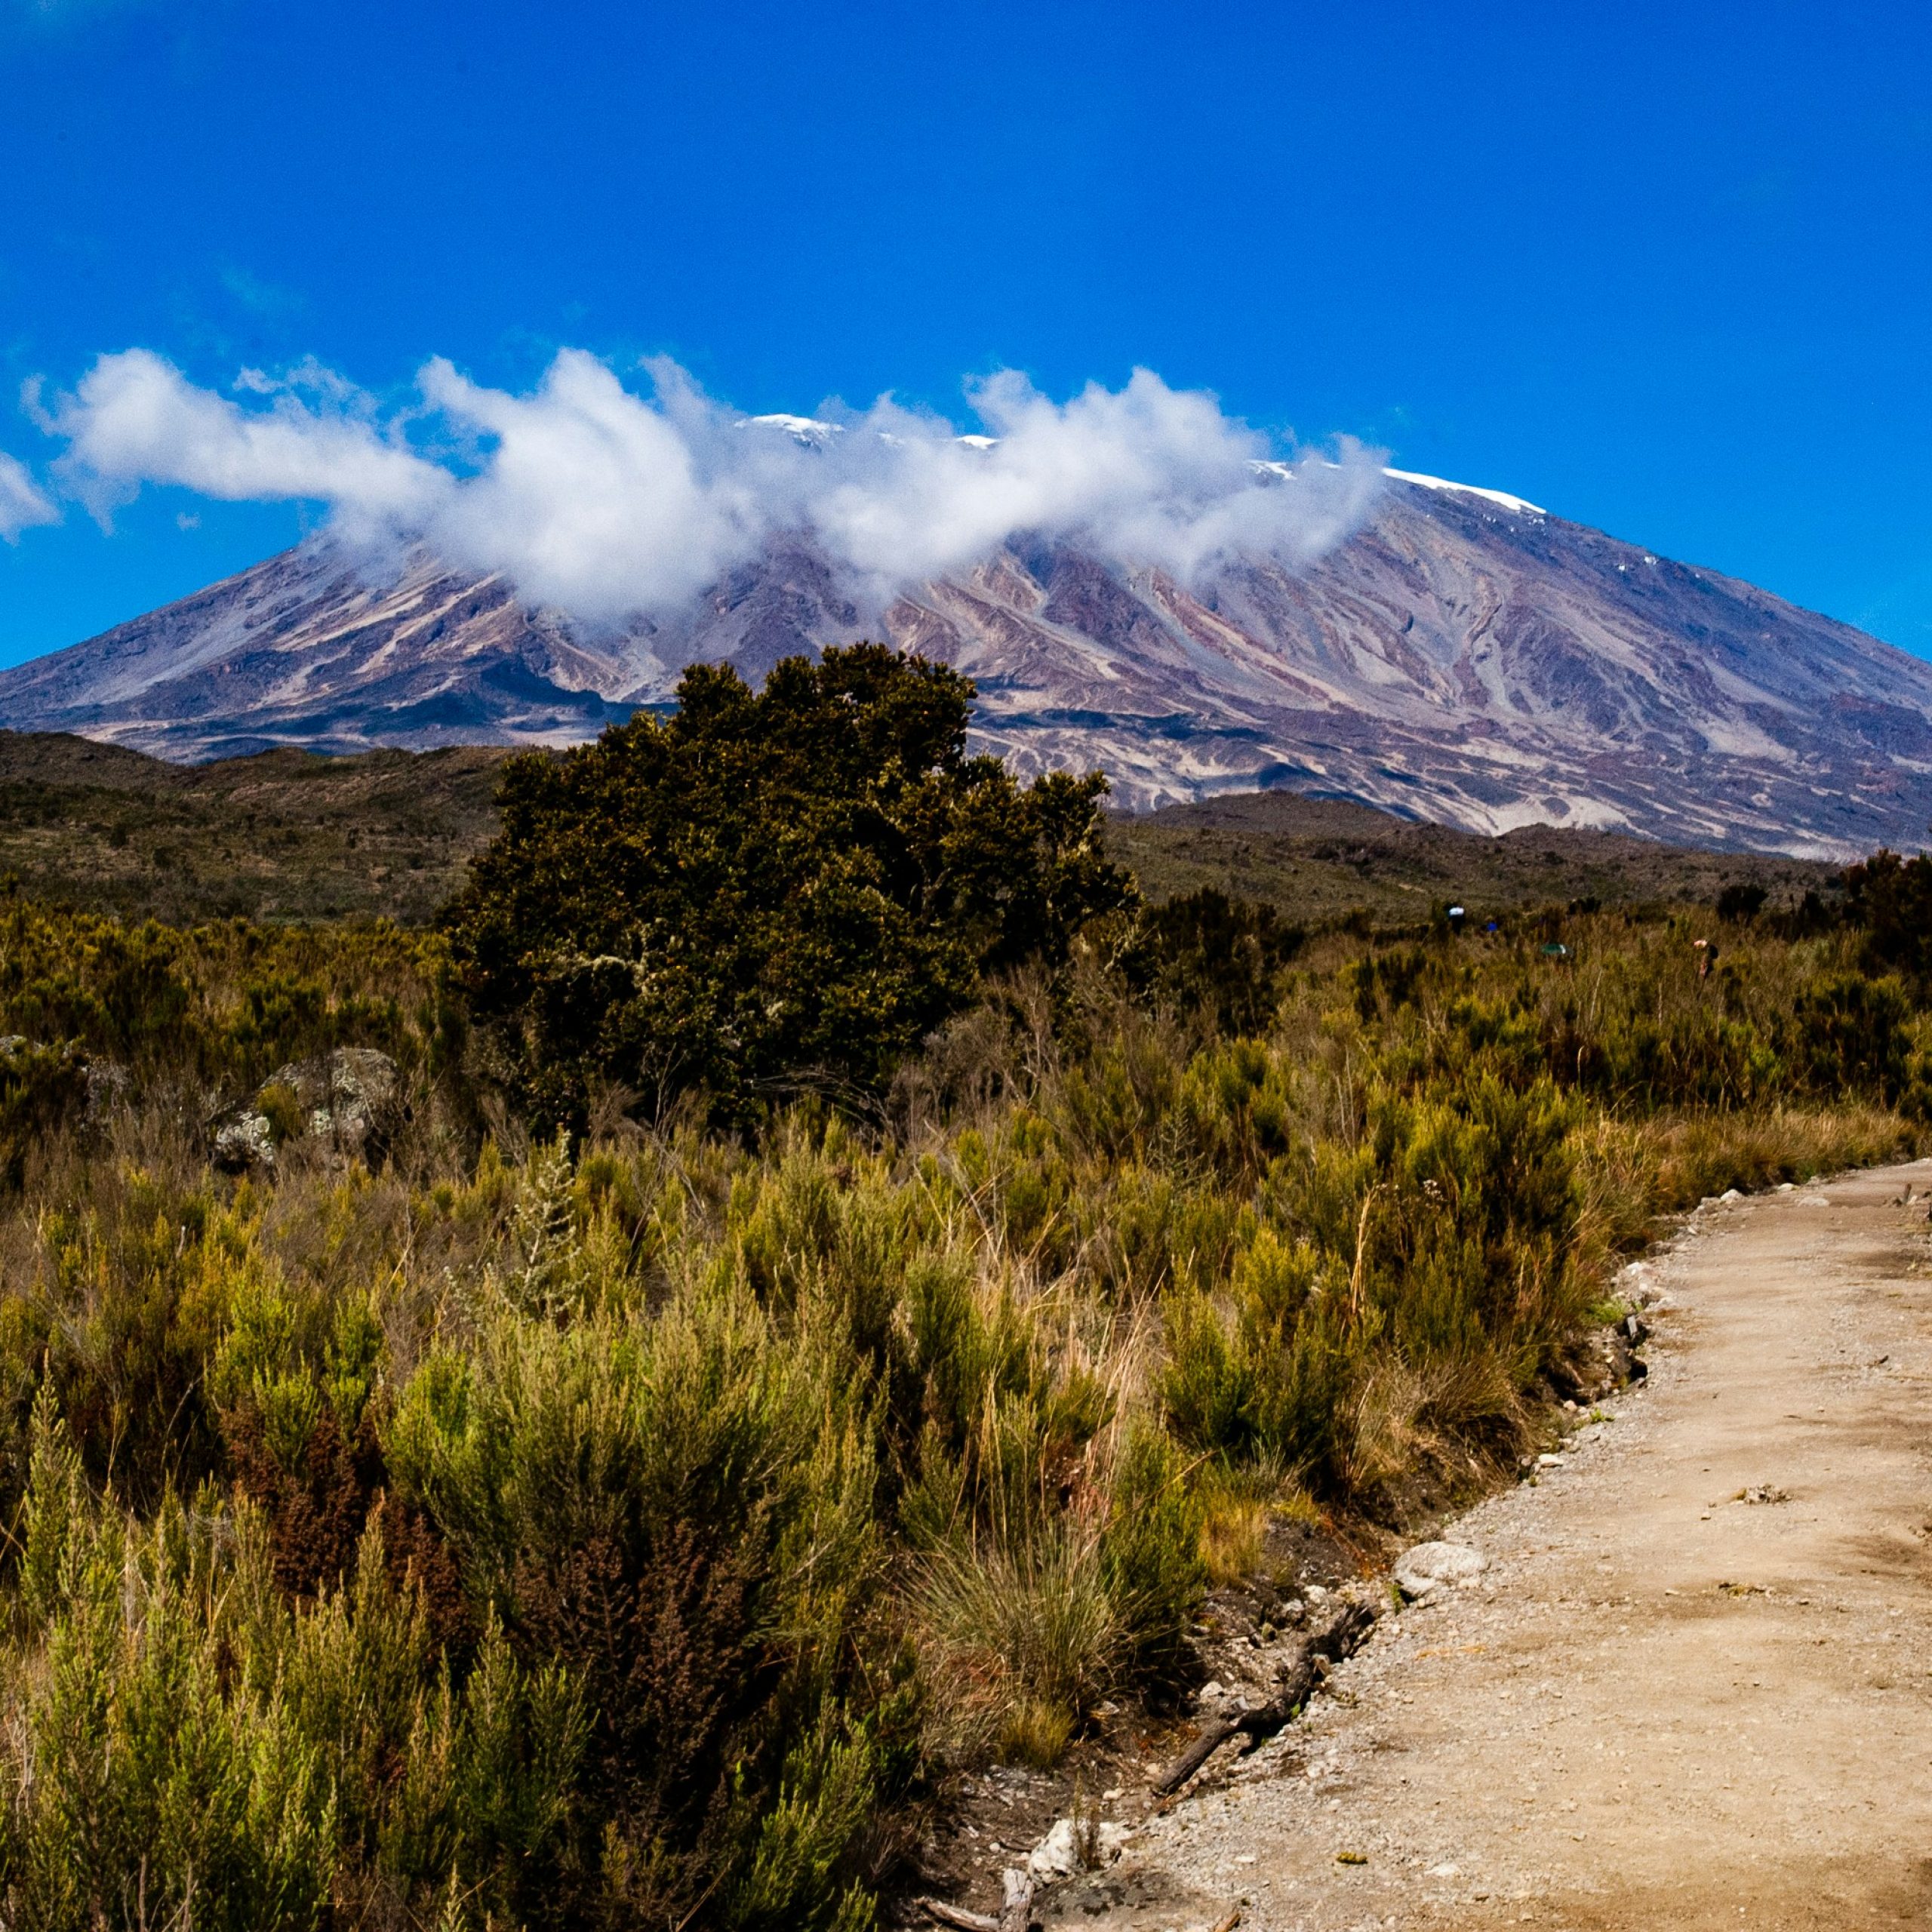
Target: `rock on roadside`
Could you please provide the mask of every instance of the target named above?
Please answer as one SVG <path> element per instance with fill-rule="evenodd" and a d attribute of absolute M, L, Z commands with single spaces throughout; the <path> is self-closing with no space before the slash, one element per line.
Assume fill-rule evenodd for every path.
<path fill-rule="evenodd" d="M 1425 1601 L 1444 1589 L 1471 1583 L 1487 1569 L 1487 1558 L 1469 1546 L 1443 1541 L 1432 1541 L 1414 1546 L 1397 1561 L 1393 1571 L 1394 1579 L 1406 1598 L 1416 1601 Z"/>
<path fill-rule="evenodd" d="M 1064 1816 L 1056 1821 L 1027 1857 L 1027 1870 L 1036 1880 L 1051 1881 L 1069 1877 L 1084 1868 L 1075 1820 Z M 1118 1823 L 1101 1823 L 1096 1828 L 1093 1848 L 1095 1864 L 1106 1864 L 1118 1857 L 1128 1835 L 1127 1828 Z"/>

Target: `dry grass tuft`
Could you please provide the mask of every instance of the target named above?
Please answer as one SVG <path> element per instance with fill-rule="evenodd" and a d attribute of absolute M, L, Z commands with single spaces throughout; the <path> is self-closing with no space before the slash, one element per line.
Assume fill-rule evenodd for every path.
<path fill-rule="evenodd" d="M 992 1740 L 1002 1753 L 1039 1765 L 1055 1762 L 1075 1731 L 1117 1683 L 1127 1654 L 1125 1622 L 1108 1586 L 1098 1537 L 1064 1531 L 1041 1534 L 1011 1550 L 968 1541 L 943 1546 L 927 1558 L 911 1599 L 930 1679 L 942 1688 L 943 1721 L 956 1749 Z"/>

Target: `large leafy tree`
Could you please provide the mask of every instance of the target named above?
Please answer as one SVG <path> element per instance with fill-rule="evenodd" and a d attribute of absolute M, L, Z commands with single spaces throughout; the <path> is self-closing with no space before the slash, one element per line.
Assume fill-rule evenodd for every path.
<path fill-rule="evenodd" d="M 1131 899 L 1132 881 L 1103 857 L 1098 833 L 1103 777 L 1052 774 L 1023 787 L 998 759 L 964 753 L 973 685 L 950 669 L 874 645 L 783 660 L 755 694 L 731 669 L 695 666 L 681 680 L 676 709 L 663 719 L 644 712 L 565 757 L 530 754 L 508 764 L 500 796 L 501 829 L 446 917 L 458 970 L 477 1017 L 509 1045 L 534 1109 L 556 1119 L 577 1115 L 598 1081 L 631 1087 L 649 1107 L 696 1088 L 724 1115 L 743 1118 L 799 1085 L 875 1091 L 925 1033 L 974 997 L 987 974 L 1034 959 L 1060 963 L 1082 926 Z"/>

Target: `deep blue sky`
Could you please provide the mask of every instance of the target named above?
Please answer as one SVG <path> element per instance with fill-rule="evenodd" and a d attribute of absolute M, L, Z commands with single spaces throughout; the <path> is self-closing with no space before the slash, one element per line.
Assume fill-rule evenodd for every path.
<path fill-rule="evenodd" d="M 1374 440 L 1401 465 L 1509 490 L 1677 557 L 1726 569 L 1932 655 L 1932 32 L 1920 7 L 1403 5 L 311 5 L 285 0 L 0 0 L 0 446 L 45 475 L 54 448 L 13 405 L 23 378 L 71 385 L 97 352 L 145 345 L 209 384 L 312 354 L 374 389 L 400 394 L 432 353 L 492 383 L 527 385 L 561 343 L 622 359 L 667 349 L 718 392 L 754 411 L 894 392 L 959 415 L 962 376 L 1016 365 L 1056 395 L 1145 365 L 1267 426 Z M 208 505 L 151 491 L 104 537 L 80 509 L 0 550 L 0 663 L 68 643 L 266 555 L 300 531 L 298 510 Z"/>

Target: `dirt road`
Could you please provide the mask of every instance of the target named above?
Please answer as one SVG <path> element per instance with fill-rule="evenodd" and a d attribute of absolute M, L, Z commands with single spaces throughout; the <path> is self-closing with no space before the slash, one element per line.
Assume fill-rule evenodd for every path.
<path fill-rule="evenodd" d="M 1139 1932 L 1208 1927 L 1239 1903 L 1244 1927 L 1272 1932 L 1362 1927 L 1858 1927 L 1932 1924 L 1932 1235 L 1925 1219 L 1931 1161 L 1703 1210 L 1657 1266 L 1671 1306 L 1658 1321 L 1649 1384 L 1615 1401 L 1612 1420 L 1580 1431 L 1556 1468 L 1484 1505 L 1445 1532 L 1489 1556 L 1487 1574 L 1444 1601 L 1390 1617 L 1307 1721 L 1142 1829 L 1100 1884 L 1069 1887 L 1052 1911 L 1056 1922 Z"/>

